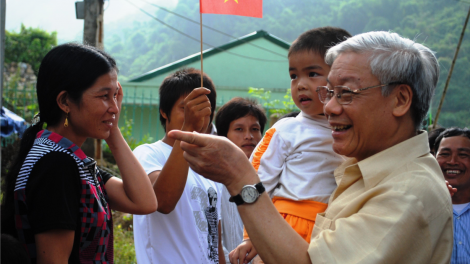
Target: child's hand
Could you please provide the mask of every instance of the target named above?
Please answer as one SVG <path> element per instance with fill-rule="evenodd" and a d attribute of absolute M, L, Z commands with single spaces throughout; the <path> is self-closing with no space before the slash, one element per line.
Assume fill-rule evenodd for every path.
<path fill-rule="evenodd" d="M 253 245 L 249 239 L 247 239 L 242 242 L 237 248 L 230 252 L 229 257 L 230 263 L 233 264 L 245 264 L 251 261 L 257 254 L 257 252 Z"/>
<path fill-rule="evenodd" d="M 448 183 L 450 182 L 446 181 L 445 180 L 446 185 L 451 196 L 452 197 L 457 191 L 457 189 L 456 188 L 452 188 L 454 187 Z"/>
<path fill-rule="evenodd" d="M 206 94 L 210 94 L 210 90 L 206 88 L 201 87 L 193 90 L 184 100 L 184 113 L 185 119 L 183 125 L 182 130 L 191 132 L 195 131 L 201 133 L 205 133 L 209 124 L 211 112 L 211 105 L 209 100 Z"/>

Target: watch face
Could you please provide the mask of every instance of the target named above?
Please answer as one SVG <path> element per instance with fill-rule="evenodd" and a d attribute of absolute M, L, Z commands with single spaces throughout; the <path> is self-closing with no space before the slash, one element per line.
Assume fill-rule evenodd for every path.
<path fill-rule="evenodd" d="M 253 186 L 244 186 L 241 192 L 241 196 L 244 202 L 247 203 L 252 203 L 256 201 L 259 196 L 259 193 L 257 189 Z"/>

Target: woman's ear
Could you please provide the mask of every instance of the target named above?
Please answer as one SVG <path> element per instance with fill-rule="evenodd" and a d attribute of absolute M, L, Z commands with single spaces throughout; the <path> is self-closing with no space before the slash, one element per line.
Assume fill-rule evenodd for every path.
<path fill-rule="evenodd" d="M 64 90 L 59 93 L 56 99 L 56 101 L 58 105 L 61 110 L 67 113 L 71 111 L 70 110 L 68 96 L 67 92 Z"/>
<path fill-rule="evenodd" d="M 413 94 L 412 90 L 410 86 L 406 84 L 400 84 L 399 86 L 395 88 L 394 92 L 395 98 L 394 102 L 393 115 L 397 117 L 403 116 L 407 113 L 409 112 L 411 106 L 413 95 Z"/>

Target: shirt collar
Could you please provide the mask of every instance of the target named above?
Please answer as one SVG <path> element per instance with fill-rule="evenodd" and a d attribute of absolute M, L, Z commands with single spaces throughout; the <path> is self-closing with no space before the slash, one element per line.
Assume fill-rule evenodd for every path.
<path fill-rule="evenodd" d="M 429 154 L 430 150 L 428 144 L 428 136 L 426 131 L 420 131 L 419 134 L 411 138 L 393 146 L 359 162 L 354 158 L 349 158 L 335 170 L 335 179 L 338 185 L 345 173 L 346 172 L 362 176 L 364 180 L 365 187 L 369 189 L 375 186 L 387 176 L 406 163 L 424 155 Z"/>
<path fill-rule="evenodd" d="M 306 114 L 301 111 L 295 118 L 299 120 L 299 121 L 303 120 L 307 120 L 307 122 L 312 122 L 312 121 L 317 125 L 319 125 L 325 128 L 326 128 L 330 129 L 331 127 L 328 122 L 328 120 L 325 115 L 320 115 L 310 116 Z"/>
<path fill-rule="evenodd" d="M 466 207 L 459 212 L 461 213 L 457 213 L 454 209 L 453 212 L 453 214 L 456 216 L 460 216 L 467 212 L 468 211 L 470 211 L 470 203 L 468 203 Z"/>
<path fill-rule="evenodd" d="M 44 129 L 37 133 L 37 137 L 35 138 L 46 138 L 54 142 L 58 145 L 67 150 L 71 151 L 73 155 L 84 162 L 84 164 L 89 164 L 87 163 L 93 162 L 93 160 L 85 155 L 85 153 L 75 144 L 68 139 L 54 132 L 52 132 L 46 129 Z"/>

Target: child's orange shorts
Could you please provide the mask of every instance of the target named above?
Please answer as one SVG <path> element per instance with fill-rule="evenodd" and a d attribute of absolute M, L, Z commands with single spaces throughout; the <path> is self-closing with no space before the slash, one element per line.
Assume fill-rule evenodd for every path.
<path fill-rule="evenodd" d="M 315 223 L 316 215 L 323 212 L 327 209 L 327 204 L 314 201 L 305 200 L 301 201 L 295 201 L 290 199 L 279 197 L 273 197 L 273 203 L 276 208 L 283 217 L 294 230 L 300 235 L 309 243 L 311 238 L 312 231 Z M 244 240 L 249 238 L 245 228 L 244 231 Z"/>

